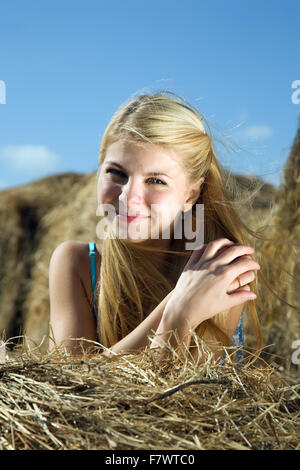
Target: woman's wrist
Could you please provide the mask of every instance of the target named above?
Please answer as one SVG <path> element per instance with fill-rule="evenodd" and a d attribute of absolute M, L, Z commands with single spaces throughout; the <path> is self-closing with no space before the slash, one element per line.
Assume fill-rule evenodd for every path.
<path fill-rule="evenodd" d="M 153 339 L 150 348 L 161 347 L 165 347 L 166 344 L 170 344 L 172 347 L 176 347 L 178 345 L 178 341 L 181 342 L 185 340 L 188 336 L 191 325 L 189 324 L 187 312 L 183 305 L 179 302 L 172 299 L 170 299 L 166 306 L 161 319 L 154 338 Z"/>

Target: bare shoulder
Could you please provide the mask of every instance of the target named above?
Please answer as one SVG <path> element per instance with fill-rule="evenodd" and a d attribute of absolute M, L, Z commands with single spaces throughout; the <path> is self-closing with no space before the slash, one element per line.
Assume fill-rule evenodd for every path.
<path fill-rule="evenodd" d="M 50 264 L 54 258 L 63 258 L 67 262 L 69 266 L 72 265 L 77 271 L 83 275 L 89 271 L 89 243 L 87 242 L 76 240 L 66 240 L 59 244 L 54 250 L 51 256 Z M 101 260 L 101 249 L 100 245 L 96 244 L 96 264 L 99 264 Z"/>
<path fill-rule="evenodd" d="M 59 244 L 54 250 L 51 257 L 49 267 L 49 287 L 50 309 L 50 322 L 52 327 L 55 340 L 59 342 L 69 337 L 74 338 L 80 337 L 95 340 L 95 323 L 92 310 L 92 288 L 87 279 L 88 261 L 89 256 L 88 247 L 88 243 L 81 242 L 76 240 L 68 240 Z"/>
<path fill-rule="evenodd" d="M 60 264 L 64 264 L 68 269 L 77 270 L 79 261 L 79 257 L 81 242 L 74 240 L 66 240 L 57 245 L 52 253 L 50 260 L 50 272 L 53 265 Z"/>
<path fill-rule="evenodd" d="M 57 245 L 51 256 L 49 267 L 49 280 L 50 296 L 55 298 L 57 292 L 65 291 L 69 289 L 71 293 L 73 285 L 81 285 L 89 303 L 92 304 L 93 294 L 93 289 L 91 279 L 91 274 L 89 250 L 89 243 L 87 242 L 76 240 L 67 240 Z M 101 247 L 96 243 L 96 278 L 97 282 L 100 271 L 101 259 Z"/>
<path fill-rule="evenodd" d="M 83 276 L 90 275 L 90 269 L 89 242 L 78 241 L 70 241 L 73 245 L 73 249 L 76 253 L 76 260 L 78 268 L 78 272 Z M 96 244 L 96 272 L 98 273 L 100 269 L 101 259 L 101 248 L 99 244 Z"/>
<path fill-rule="evenodd" d="M 93 295 L 93 289 L 91 279 L 90 257 L 89 254 L 89 242 L 76 241 L 76 246 L 77 272 L 83 284 L 90 303 L 92 303 Z M 96 255 L 95 259 L 96 263 L 96 280 L 98 283 L 99 272 L 100 274 L 101 258 L 101 247 L 96 243 Z M 98 298 L 95 303 L 98 307 Z"/>

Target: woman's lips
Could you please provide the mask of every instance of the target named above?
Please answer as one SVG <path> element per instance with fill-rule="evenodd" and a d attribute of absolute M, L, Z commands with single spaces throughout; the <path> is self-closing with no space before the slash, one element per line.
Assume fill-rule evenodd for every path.
<path fill-rule="evenodd" d="M 117 214 L 118 221 L 119 220 L 123 221 L 127 221 L 127 223 L 133 222 L 138 222 L 144 220 L 148 218 L 148 216 L 128 216 L 121 214 Z"/>

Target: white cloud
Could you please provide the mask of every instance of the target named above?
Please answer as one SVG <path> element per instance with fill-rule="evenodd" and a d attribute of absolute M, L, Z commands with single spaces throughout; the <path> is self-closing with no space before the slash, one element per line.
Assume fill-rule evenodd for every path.
<path fill-rule="evenodd" d="M 270 126 L 266 125 L 251 125 L 253 126 L 249 126 L 243 130 L 240 131 L 239 136 L 240 138 L 248 140 L 263 140 L 270 137 L 273 133 L 273 129 Z"/>
<path fill-rule="evenodd" d="M 16 172 L 23 175 L 24 174 L 32 176 L 41 176 L 45 174 L 48 174 L 56 170 L 61 160 L 58 154 L 41 145 L 10 145 L 0 148 L 0 158 L 1 166 L 4 164 L 8 170 Z"/>

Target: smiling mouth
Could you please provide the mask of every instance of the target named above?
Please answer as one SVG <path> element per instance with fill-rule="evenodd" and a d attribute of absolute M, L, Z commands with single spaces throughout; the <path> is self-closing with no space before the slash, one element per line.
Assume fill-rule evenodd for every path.
<path fill-rule="evenodd" d="M 145 220 L 146 219 L 150 217 L 148 216 L 144 216 L 140 215 L 134 216 L 129 216 L 121 214 L 117 214 L 117 219 L 122 221 L 126 221 L 128 222 Z"/>

